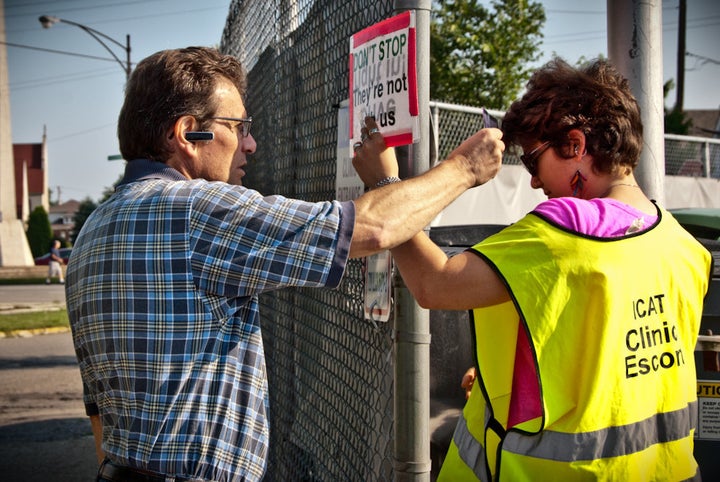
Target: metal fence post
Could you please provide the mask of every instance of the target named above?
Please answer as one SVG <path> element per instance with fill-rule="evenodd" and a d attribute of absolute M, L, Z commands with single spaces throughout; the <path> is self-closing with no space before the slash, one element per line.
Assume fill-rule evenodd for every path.
<path fill-rule="evenodd" d="M 396 278 L 395 360 L 394 425 L 395 453 L 395 480 L 399 482 L 410 481 L 429 481 L 431 468 L 429 427 L 430 405 L 429 367 L 430 363 L 429 346 L 430 341 L 429 312 L 419 307 L 401 281 Z M 395 0 L 394 7 L 396 13 L 407 10 L 414 10 L 416 14 L 417 67 L 420 138 L 419 142 L 412 144 L 408 150 L 411 161 L 412 176 L 429 169 L 430 146 L 429 115 L 429 44 L 431 0 Z"/>
<path fill-rule="evenodd" d="M 711 168 L 710 146 L 710 142 L 704 142 L 703 157 L 703 162 L 705 169 L 705 177 L 710 178 L 712 173 Z"/>

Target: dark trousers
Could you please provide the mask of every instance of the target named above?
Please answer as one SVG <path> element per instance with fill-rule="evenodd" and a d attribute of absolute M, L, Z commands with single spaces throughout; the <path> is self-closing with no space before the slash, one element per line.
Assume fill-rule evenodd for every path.
<path fill-rule="evenodd" d="M 153 472 L 117 465 L 106 458 L 99 467 L 96 482 L 204 482 L 203 479 L 170 476 Z"/>

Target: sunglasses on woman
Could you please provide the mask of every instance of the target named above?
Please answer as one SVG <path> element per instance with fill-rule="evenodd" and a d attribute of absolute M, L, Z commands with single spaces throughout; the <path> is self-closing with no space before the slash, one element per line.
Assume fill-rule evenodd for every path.
<path fill-rule="evenodd" d="M 552 146 L 552 141 L 546 141 L 535 148 L 528 153 L 520 156 L 521 161 L 522 161 L 529 173 L 533 176 L 537 175 L 537 162 L 539 158 L 548 148 Z"/>

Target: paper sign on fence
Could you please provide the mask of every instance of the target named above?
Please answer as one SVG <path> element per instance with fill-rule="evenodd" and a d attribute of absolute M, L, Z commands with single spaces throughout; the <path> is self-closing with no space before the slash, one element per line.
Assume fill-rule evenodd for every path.
<path fill-rule="evenodd" d="M 350 143 L 348 147 L 361 140 L 361 130 L 366 116 L 374 116 L 388 147 L 409 144 L 416 141 L 419 130 L 416 64 L 415 12 L 408 11 L 371 26 L 353 35 L 350 41 L 349 74 Z"/>

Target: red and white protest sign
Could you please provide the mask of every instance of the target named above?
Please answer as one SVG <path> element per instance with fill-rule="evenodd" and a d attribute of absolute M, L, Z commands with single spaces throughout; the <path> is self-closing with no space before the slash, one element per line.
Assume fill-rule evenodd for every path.
<path fill-rule="evenodd" d="M 360 141 L 362 127 L 366 116 L 374 116 L 388 146 L 395 146 L 409 144 L 417 140 L 418 126 L 418 105 L 416 63 L 416 45 L 415 12 L 408 11 L 371 26 L 353 35 L 350 42 L 349 71 L 349 88 L 350 146 Z"/>

